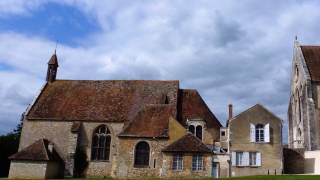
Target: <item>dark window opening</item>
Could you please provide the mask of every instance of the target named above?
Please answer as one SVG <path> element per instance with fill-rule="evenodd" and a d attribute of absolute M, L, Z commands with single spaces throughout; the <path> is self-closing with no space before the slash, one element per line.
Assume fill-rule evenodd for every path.
<path fill-rule="evenodd" d="M 168 96 L 165 96 L 165 104 L 169 104 L 169 100 Z"/>
<path fill-rule="evenodd" d="M 221 134 L 221 136 L 225 136 L 225 131 L 222 131 Z"/>
<path fill-rule="evenodd" d="M 259 124 L 257 125 L 256 126 L 256 133 L 255 131 L 256 135 L 256 142 L 264 142 L 264 125 L 260 124 Z"/>
<path fill-rule="evenodd" d="M 140 142 L 136 145 L 135 152 L 135 158 L 134 163 L 135 167 L 148 167 L 149 165 L 149 160 L 150 148 L 148 143 L 144 142 Z"/>
<path fill-rule="evenodd" d="M 109 160 L 110 153 L 111 135 L 111 134 L 108 128 L 104 125 L 98 127 L 95 131 L 92 138 L 92 145 L 91 160 L 103 161 L 104 160 Z"/>
<path fill-rule="evenodd" d="M 201 127 L 200 125 L 196 127 L 196 137 L 198 137 L 201 141 L 202 139 L 202 125 Z"/>
<path fill-rule="evenodd" d="M 189 126 L 189 131 L 193 134 L 195 134 L 195 127 L 192 125 Z"/>

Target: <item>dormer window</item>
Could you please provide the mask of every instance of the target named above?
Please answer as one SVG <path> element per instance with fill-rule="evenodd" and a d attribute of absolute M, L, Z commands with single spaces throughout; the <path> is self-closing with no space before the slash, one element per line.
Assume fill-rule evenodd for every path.
<path fill-rule="evenodd" d="M 202 140 L 202 126 L 199 125 L 195 127 L 194 125 L 190 125 L 188 129 L 189 129 L 189 133 L 190 132 L 201 140 Z"/>
<path fill-rule="evenodd" d="M 195 119 L 193 120 L 189 120 L 187 121 L 188 127 L 189 132 L 190 132 L 195 136 L 199 138 L 201 141 L 203 138 L 203 129 L 205 122 L 201 119 Z"/>

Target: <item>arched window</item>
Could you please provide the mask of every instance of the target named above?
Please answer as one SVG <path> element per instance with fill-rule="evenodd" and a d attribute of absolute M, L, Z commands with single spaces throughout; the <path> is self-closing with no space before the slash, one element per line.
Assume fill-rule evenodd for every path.
<path fill-rule="evenodd" d="M 92 140 L 92 148 L 91 159 L 94 160 L 109 160 L 110 150 L 111 138 L 111 134 L 109 130 L 106 125 L 102 125 L 95 129 Z"/>
<path fill-rule="evenodd" d="M 193 134 L 195 134 L 195 127 L 192 125 L 189 126 L 189 131 Z"/>
<path fill-rule="evenodd" d="M 264 142 L 264 125 L 261 124 L 257 124 L 255 128 L 256 138 L 256 142 Z"/>
<path fill-rule="evenodd" d="M 135 148 L 134 165 L 136 167 L 147 167 L 149 166 L 149 162 L 150 148 L 148 143 L 143 141 L 137 144 Z"/>
<path fill-rule="evenodd" d="M 196 137 L 198 137 L 201 141 L 202 139 L 202 126 L 198 125 L 196 128 Z"/>

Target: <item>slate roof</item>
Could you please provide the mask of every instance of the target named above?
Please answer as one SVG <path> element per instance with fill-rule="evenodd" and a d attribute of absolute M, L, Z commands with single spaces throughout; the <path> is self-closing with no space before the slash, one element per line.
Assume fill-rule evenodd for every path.
<path fill-rule="evenodd" d="M 45 139 L 40 139 L 29 146 L 21 150 L 15 154 L 9 157 L 9 159 L 14 160 L 41 161 L 60 161 L 62 160 L 58 153 L 56 151 L 54 147 L 52 152 L 50 152 L 48 148 L 49 142 L 49 141 Z"/>
<path fill-rule="evenodd" d="M 180 89 L 179 92 L 179 96 L 178 109 L 179 115 L 178 119 L 184 126 L 186 123 L 187 119 L 202 119 L 206 121 L 206 126 L 209 128 L 218 128 L 222 127 L 221 123 L 218 120 L 208 107 L 200 95 L 197 90 L 191 89 Z"/>
<path fill-rule="evenodd" d="M 48 63 L 50 65 L 54 65 L 58 66 L 58 60 L 56 54 L 53 54 Z"/>
<path fill-rule="evenodd" d="M 57 80 L 47 84 L 27 115 L 28 119 L 44 119 L 70 121 L 92 121 L 115 122 L 123 122 L 132 120 L 141 109 L 143 107 L 148 104 L 160 104 L 164 103 L 166 95 L 170 95 L 170 104 L 176 104 L 177 97 L 179 86 L 179 81 L 155 81 L 133 80 L 96 81 L 88 80 Z"/>
<path fill-rule="evenodd" d="M 203 144 L 201 140 L 190 133 L 187 133 L 186 135 L 169 145 L 161 151 L 166 152 L 179 153 L 177 152 L 184 153 L 211 153 L 211 150 L 204 144 Z"/>
<path fill-rule="evenodd" d="M 301 46 L 301 48 L 306 64 L 310 74 L 311 78 L 312 81 L 316 81 L 319 82 L 320 80 L 320 46 Z"/>
<path fill-rule="evenodd" d="M 119 136 L 122 137 L 164 137 L 162 138 L 168 137 L 168 129 L 169 119 L 170 117 L 174 117 L 174 113 L 176 108 L 172 105 L 165 104 L 161 105 L 146 105 L 137 115 L 124 130 Z"/>

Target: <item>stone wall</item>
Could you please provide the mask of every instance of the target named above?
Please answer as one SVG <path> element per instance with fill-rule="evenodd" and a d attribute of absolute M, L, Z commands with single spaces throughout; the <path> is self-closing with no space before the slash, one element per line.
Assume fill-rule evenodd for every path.
<path fill-rule="evenodd" d="M 214 162 L 218 162 L 219 164 L 219 177 L 222 178 L 230 177 L 230 155 L 228 154 L 217 154 L 213 156 L 213 160 Z"/>
<path fill-rule="evenodd" d="M 165 153 L 167 154 L 164 154 L 163 163 L 163 168 L 161 174 L 161 176 L 166 177 L 193 177 L 191 178 L 200 177 L 211 177 L 211 165 L 212 159 L 211 155 L 207 154 L 203 156 L 204 163 L 203 166 L 203 170 L 199 171 L 192 171 L 192 154 L 183 154 L 183 170 L 181 170 L 177 171 L 172 169 L 173 156 L 169 153 Z"/>
<path fill-rule="evenodd" d="M 40 162 L 22 161 L 12 161 L 10 167 L 9 178 L 12 179 L 45 179 L 46 177 L 47 166 L 47 162 L 43 162 L 39 161 Z"/>
<path fill-rule="evenodd" d="M 240 114 L 230 121 L 230 153 L 235 151 L 250 152 L 261 152 L 261 166 L 257 167 L 242 167 L 232 166 L 231 168 L 232 176 L 242 176 L 261 175 L 265 175 L 269 173 L 271 174 L 275 174 L 274 170 L 278 174 L 282 174 L 282 127 L 281 120 L 276 117 L 271 113 L 266 110 L 259 105 L 253 107 Z M 270 124 L 270 143 L 258 143 L 250 142 L 250 123 L 255 124 Z"/>
<path fill-rule="evenodd" d="M 166 146 L 168 145 L 167 143 L 167 139 L 153 139 L 147 138 L 149 139 L 139 138 L 140 139 L 132 138 L 121 138 L 119 142 L 120 142 L 120 147 L 121 147 L 118 152 L 116 167 L 116 171 L 115 176 L 124 178 L 131 177 L 143 177 L 160 176 L 160 172 L 162 167 L 163 158 L 161 150 Z M 148 143 L 150 147 L 149 167 L 143 168 L 135 168 L 134 165 L 134 157 L 135 147 L 137 143 L 143 141 L 144 141 Z"/>
<path fill-rule="evenodd" d="M 78 146 L 84 149 L 86 153 L 88 162 L 88 167 L 85 173 L 88 176 L 100 176 L 100 177 L 113 175 L 115 169 L 111 166 L 116 163 L 116 158 L 119 146 L 119 141 L 117 136 L 121 131 L 123 127 L 123 123 L 107 123 L 87 122 L 83 122 L 79 134 L 79 141 L 78 139 L 78 135 L 71 132 L 72 122 L 43 121 L 25 120 L 23 126 L 22 136 L 21 137 L 19 149 L 20 150 L 30 145 L 39 139 L 44 138 L 54 143 L 55 148 L 64 160 L 66 165 L 66 171 L 65 175 L 68 176 L 73 174 L 73 156 L 77 147 Z M 91 149 L 93 130 L 103 124 L 107 125 L 111 133 L 110 161 L 91 161 Z"/>

